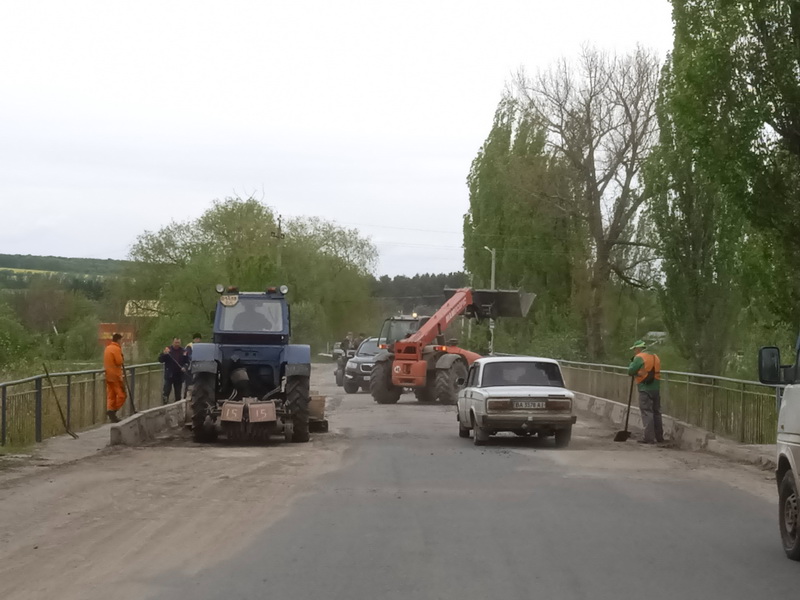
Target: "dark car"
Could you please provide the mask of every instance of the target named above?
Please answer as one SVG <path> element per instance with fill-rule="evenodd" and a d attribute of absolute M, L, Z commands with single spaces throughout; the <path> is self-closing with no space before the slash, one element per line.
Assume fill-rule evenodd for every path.
<path fill-rule="evenodd" d="M 371 372 L 374 365 L 374 358 L 377 354 L 379 350 L 378 345 L 378 337 L 368 338 L 361 343 L 354 356 L 347 361 L 345 369 L 344 388 L 347 393 L 356 393 L 360 388 L 365 391 L 369 391 L 369 384 Z"/>

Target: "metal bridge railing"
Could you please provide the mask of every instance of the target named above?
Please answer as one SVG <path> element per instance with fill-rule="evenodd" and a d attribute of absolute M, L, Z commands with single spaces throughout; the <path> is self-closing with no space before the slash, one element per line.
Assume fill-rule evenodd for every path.
<path fill-rule="evenodd" d="M 0 446 L 24 446 L 64 433 L 55 398 L 44 374 L 0 384 Z M 104 370 L 94 370 L 51 374 L 52 382 L 70 428 L 76 431 L 85 430 L 104 423 L 106 419 L 106 395 Z M 163 365 L 158 362 L 125 367 L 137 411 L 153 407 L 162 403 L 163 383 Z M 131 415 L 131 403 L 128 399 L 119 415 L 123 417 Z"/>
<path fill-rule="evenodd" d="M 700 374 L 671 371 L 662 371 L 661 392 L 663 413 L 721 436 L 748 444 L 771 444 L 776 442 L 778 408 L 780 389 L 751 381 Z M 627 403 L 630 384 L 627 367 L 569 361 L 559 361 L 568 387 L 576 391 L 620 402 Z M 636 407 L 636 396 L 632 402 Z"/>

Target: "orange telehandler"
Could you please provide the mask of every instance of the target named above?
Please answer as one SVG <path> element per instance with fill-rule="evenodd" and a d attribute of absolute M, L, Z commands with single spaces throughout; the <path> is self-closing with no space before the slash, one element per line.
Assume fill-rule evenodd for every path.
<path fill-rule="evenodd" d="M 469 288 L 445 289 L 445 303 L 431 317 L 393 317 L 385 321 L 378 340 L 384 350 L 377 355 L 370 377 L 370 391 L 375 401 L 381 404 L 397 403 L 404 388 L 412 388 L 419 402 L 432 402 L 438 399 L 443 404 L 455 404 L 458 392 L 466 377 L 468 368 L 480 355 L 458 347 L 456 340 L 446 341 L 444 336 L 449 325 L 461 314 L 478 320 L 502 317 L 525 317 L 536 295 L 519 291 L 501 290 L 476 290 Z"/>

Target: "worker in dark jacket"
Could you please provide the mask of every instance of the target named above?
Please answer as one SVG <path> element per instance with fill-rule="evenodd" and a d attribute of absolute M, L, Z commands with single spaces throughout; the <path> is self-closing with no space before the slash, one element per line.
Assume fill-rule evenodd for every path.
<path fill-rule="evenodd" d="M 188 360 L 185 350 L 181 345 L 181 341 L 178 337 L 174 338 L 171 346 L 166 347 L 159 357 L 159 362 L 165 363 L 165 371 L 164 386 L 162 398 L 163 403 L 166 404 L 169 400 L 170 390 L 174 389 L 175 401 L 181 400 L 182 390 L 182 386 Z"/>
<path fill-rule="evenodd" d="M 647 351 L 645 341 L 639 340 L 631 348 L 634 352 L 634 356 L 628 368 L 628 374 L 635 378 L 639 392 L 639 406 L 644 429 L 643 439 L 638 443 L 649 444 L 660 443 L 664 441 L 661 408 L 660 388 L 661 372 L 660 358 L 656 354 Z"/>

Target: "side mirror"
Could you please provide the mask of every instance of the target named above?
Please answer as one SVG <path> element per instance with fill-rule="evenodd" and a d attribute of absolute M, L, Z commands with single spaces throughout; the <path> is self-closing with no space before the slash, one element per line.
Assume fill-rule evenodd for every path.
<path fill-rule="evenodd" d="M 456 379 L 456 385 L 459 387 L 463 387 L 466 381 L 463 377 L 460 377 Z"/>
<path fill-rule="evenodd" d="M 759 350 L 758 367 L 759 381 L 764 384 L 771 385 L 778 385 L 782 383 L 781 372 L 780 350 L 776 347 L 763 347 Z"/>

